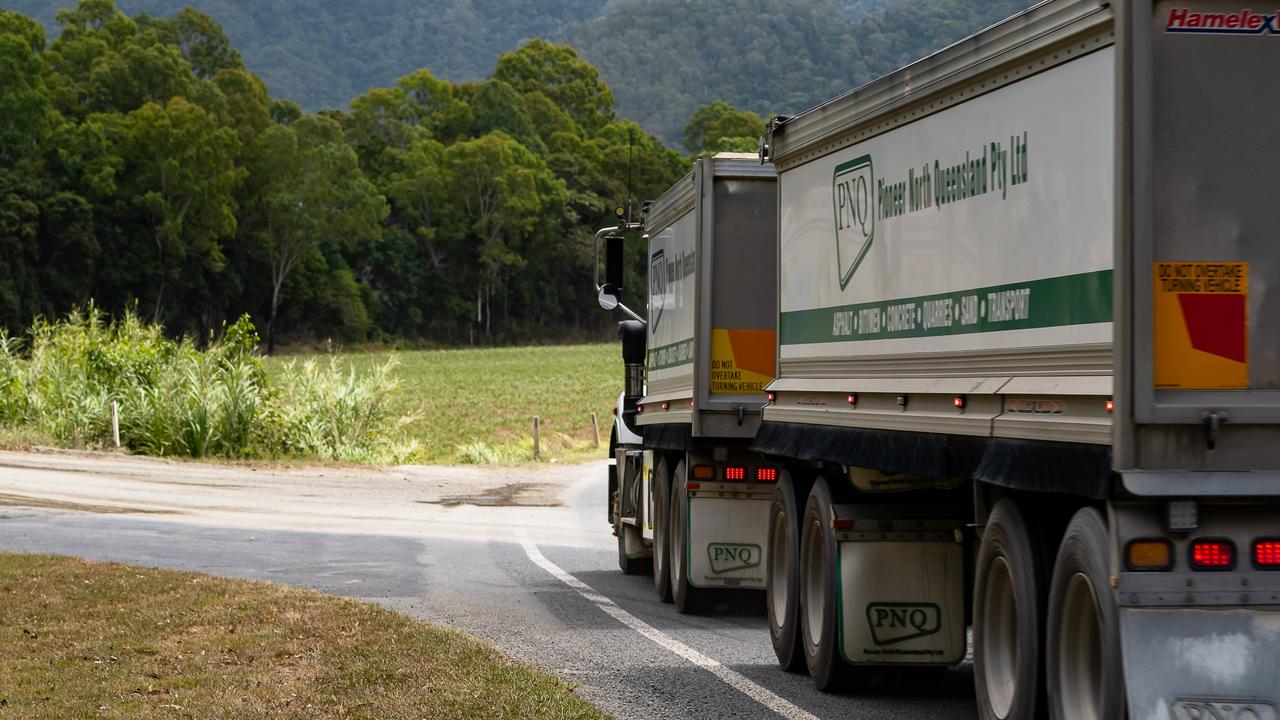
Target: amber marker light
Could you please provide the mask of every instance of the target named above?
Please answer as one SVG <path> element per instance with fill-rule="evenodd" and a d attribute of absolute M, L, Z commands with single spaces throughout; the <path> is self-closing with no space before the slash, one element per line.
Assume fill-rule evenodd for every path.
<path fill-rule="evenodd" d="M 1125 555 L 1127 569 L 1134 571 L 1166 571 L 1172 568 L 1172 553 L 1171 544 L 1168 540 L 1160 538 L 1135 539 L 1127 545 Z"/>

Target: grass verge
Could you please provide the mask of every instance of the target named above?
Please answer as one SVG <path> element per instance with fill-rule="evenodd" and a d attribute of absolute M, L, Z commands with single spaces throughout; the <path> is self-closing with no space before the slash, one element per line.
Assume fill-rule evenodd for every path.
<path fill-rule="evenodd" d="M 0 554 L 0 686 L 0 718 L 96 717 L 119 718 L 476 718 L 606 718 L 604 714 L 576 696 L 567 685 L 553 677 L 509 661 L 485 645 L 458 632 L 436 628 L 373 605 L 275 585 L 65 558 Z"/>

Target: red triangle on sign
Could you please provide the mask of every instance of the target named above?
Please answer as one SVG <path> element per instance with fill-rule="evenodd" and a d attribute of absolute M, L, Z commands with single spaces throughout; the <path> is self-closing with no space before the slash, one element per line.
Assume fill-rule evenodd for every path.
<path fill-rule="evenodd" d="M 1192 345 L 1195 349 L 1242 363 L 1246 362 L 1247 354 L 1246 313 L 1246 296 L 1242 294 L 1180 294 L 1178 298 Z"/>

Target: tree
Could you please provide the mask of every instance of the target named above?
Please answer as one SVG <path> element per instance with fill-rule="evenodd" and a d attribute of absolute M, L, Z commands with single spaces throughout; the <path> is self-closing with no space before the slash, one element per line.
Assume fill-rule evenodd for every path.
<path fill-rule="evenodd" d="M 274 352 L 276 325 L 281 289 L 290 274 L 322 248 L 347 246 L 361 238 L 376 236 L 378 225 L 387 214 L 386 201 L 362 174 L 354 151 L 340 139 L 340 131 L 333 121 L 313 116 L 301 119 L 290 126 L 272 126 L 259 137 L 253 153 L 256 175 L 264 180 L 257 198 L 263 244 L 270 270 L 271 289 L 270 312 L 267 326 L 268 352 Z"/>
<path fill-rule="evenodd" d="M 589 132 L 597 130 L 613 119 L 613 93 L 601 79 L 597 70 L 590 64 L 581 58 L 571 45 L 553 43 L 536 38 L 527 42 L 516 51 L 501 54 L 493 78 L 506 83 L 521 93 L 541 93 L 550 99 L 579 125 Z"/>
<path fill-rule="evenodd" d="M 712 153 L 722 151 L 754 151 L 765 126 L 764 119 L 755 113 L 734 108 L 724 101 L 718 100 L 700 107 L 695 111 L 684 129 L 684 143 L 686 148 L 695 155 L 705 152 Z"/>
<path fill-rule="evenodd" d="M 539 216 L 551 204 L 563 204 L 564 187 L 533 154 L 513 139 L 503 133 L 493 133 L 479 138 L 454 144 L 445 149 L 444 160 L 473 248 L 475 267 L 474 288 L 477 320 L 482 322 L 487 336 L 492 334 L 492 302 L 494 294 L 503 290 L 504 273 L 509 269 L 523 265 L 525 260 L 518 251 L 520 241 L 537 227 Z"/>
<path fill-rule="evenodd" d="M 168 20 L 152 18 L 144 14 L 138 18 L 140 27 L 155 33 L 160 42 L 176 47 L 189 64 L 196 77 L 203 79 L 211 79 L 222 70 L 243 70 L 244 66 L 239 52 L 232 48 L 223 28 L 208 15 L 188 6 L 182 10 L 173 18 Z"/>
<path fill-rule="evenodd" d="M 235 132 L 220 126 L 201 108 L 177 96 L 164 105 L 149 103 L 125 116 L 101 118 L 126 164 L 120 178 L 127 183 L 122 193 L 132 207 L 144 218 L 154 242 L 156 283 L 153 320 L 161 320 L 167 286 L 178 279 L 189 254 L 202 266 L 216 271 L 225 261 L 219 241 L 236 230 L 233 191 L 244 173 L 232 163 L 239 147 Z"/>

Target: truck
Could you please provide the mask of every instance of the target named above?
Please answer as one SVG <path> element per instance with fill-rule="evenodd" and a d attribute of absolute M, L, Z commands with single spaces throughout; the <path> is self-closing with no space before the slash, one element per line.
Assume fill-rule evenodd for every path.
<path fill-rule="evenodd" d="M 869 673 L 902 668 L 929 676 L 972 655 L 976 703 L 981 718 L 1276 718 L 1280 681 L 1280 327 L 1270 317 L 1280 307 L 1280 250 L 1270 234 L 1280 218 L 1280 155 L 1266 149 L 1267 130 L 1280 112 L 1280 97 L 1257 84 L 1280 64 L 1280 14 L 1224 0 L 1048 0 L 947 48 L 796 116 L 771 119 L 759 150 L 777 172 L 777 366 L 750 450 L 778 473 L 765 526 L 766 621 L 780 666 L 807 670 L 820 690 L 855 685 Z"/>
<path fill-rule="evenodd" d="M 691 171 L 658 199 L 646 204 L 640 223 L 607 228 L 596 235 L 606 247 L 606 266 L 615 276 L 597 284 L 603 307 L 620 307 L 633 318 L 619 324 L 628 383 L 619 399 L 610 445 L 609 490 L 610 521 L 618 538 L 619 565 L 625 573 L 652 571 L 657 597 L 688 613 L 706 604 L 711 590 L 764 590 L 764 525 L 773 488 L 769 473 L 749 446 L 759 426 L 765 385 L 773 379 L 776 356 L 776 266 L 758 259 L 773 256 L 776 234 L 776 178 L 771 165 L 760 163 L 755 153 L 721 153 L 696 160 Z M 628 233 L 647 242 L 647 319 L 620 303 L 622 245 Z M 740 302 L 746 293 L 754 302 Z"/>

